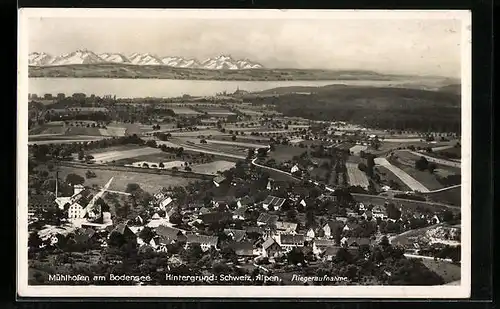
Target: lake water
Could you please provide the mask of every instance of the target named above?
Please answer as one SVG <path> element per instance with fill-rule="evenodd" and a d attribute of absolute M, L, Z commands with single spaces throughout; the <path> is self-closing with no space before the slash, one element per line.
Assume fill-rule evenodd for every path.
<path fill-rule="evenodd" d="M 336 84 L 340 84 L 364 86 L 386 86 L 393 85 L 397 83 L 405 83 L 405 81 L 384 81 L 354 80 L 344 81 L 340 80 L 330 81 L 225 81 L 203 80 L 181 80 L 159 79 L 119 79 L 97 78 L 29 78 L 29 93 L 33 93 L 39 95 L 50 93 L 54 95 L 58 93 L 64 93 L 68 95 L 79 92 L 84 93 L 88 95 L 93 94 L 100 96 L 107 95 L 114 95 L 118 98 L 149 97 L 177 97 L 187 94 L 194 96 L 211 96 L 224 91 L 231 93 L 239 89 L 252 92 L 265 90 L 278 87 L 301 86 L 322 86 Z"/>

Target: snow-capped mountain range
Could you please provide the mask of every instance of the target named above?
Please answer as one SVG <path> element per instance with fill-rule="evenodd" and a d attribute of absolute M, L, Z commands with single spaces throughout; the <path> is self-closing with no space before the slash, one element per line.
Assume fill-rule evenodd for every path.
<path fill-rule="evenodd" d="M 234 59 L 230 56 L 226 55 L 222 55 L 202 61 L 195 59 L 188 59 L 176 56 L 168 56 L 162 57 L 148 53 L 136 53 L 126 56 L 119 53 L 106 53 L 98 54 L 88 50 L 77 50 L 77 51 L 57 56 L 53 56 L 43 52 L 34 52 L 29 54 L 29 66 L 49 66 L 75 64 L 117 63 L 139 65 L 162 65 L 171 67 L 186 68 L 195 68 L 217 70 L 234 70 L 264 68 L 261 64 L 245 59 Z"/>

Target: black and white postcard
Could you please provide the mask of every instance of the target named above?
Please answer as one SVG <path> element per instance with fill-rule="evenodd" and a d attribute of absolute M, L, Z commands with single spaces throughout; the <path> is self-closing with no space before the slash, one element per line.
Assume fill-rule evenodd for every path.
<path fill-rule="evenodd" d="M 340 298 L 464 298 L 470 295 L 471 140 L 471 19 L 469 11 L 259 10 L 31 9 L 19 10 L 19 62 L 17 199 L 18 237 L 18 294 L 23 297 L 137 297 Z"/>

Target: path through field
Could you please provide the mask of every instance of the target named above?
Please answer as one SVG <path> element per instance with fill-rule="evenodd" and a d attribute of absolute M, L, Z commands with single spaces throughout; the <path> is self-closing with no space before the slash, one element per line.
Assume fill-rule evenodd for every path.
<path fill-rule="evenodd" d="M 414 191 L 425 192 L 429 192 L 429 190 L 422 184 L 415 179 L 399 168 L 391 164 L 387 159 L 383 158 L 375 158 L 375 164 L 383 166 L 389 170 L 395 175 L 403 182 Z"/>
<path fill-rule="evenodd" d="M 346 166 L 348 174 L 349 184 L 352 186 L 360 186 L 364 188 L 368 188 L 369 184 L 368 178 L 367 177 L 365 173 L 360 170 L 359 169 L 357 164 L 353 163 L 346 163 Z"/>

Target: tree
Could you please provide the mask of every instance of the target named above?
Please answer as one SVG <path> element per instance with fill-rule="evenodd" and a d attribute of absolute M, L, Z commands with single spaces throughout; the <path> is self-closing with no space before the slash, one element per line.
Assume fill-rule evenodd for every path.
<path fill-rule="evenodd" d="M 433 173 L 437 167 L 437 165 L 433 162 L 431 162 L 429 163 L 427 168 L 430 173 Z"/>
<path fill-rule="evenodd" d="M 158 166 L 160 167 L 158 168 L 164 168 L 164 166 L 163 162 L 160 162 Z"/>
<path fill-rule="evenodd" d="M 89 179 L 89 178 L 93 178 L 97 177 L 95 173 L 96 172 L 90 171 L 92 170 L 87 170 L 86 174 L 86 178 Z"/>
<path fill-rule="evenodd" d="M 427 169 L 428 167 L 429 162 L 428 161 L 425 157 L 421 156 L 416 162 L 415 160 L 415 168 L 418 170 L 423 171 Z"/>
<path fill-rule="evenodd" d="M 236 136 L 235 135 L 231 135 L 233 136 L 231 137 L 232 141 L 236 141 Z"/>
<path fill-rule="evenodd" d="M 136 192 L 137 191 L 141 189 L 139 185 L 136 183 L 128 183 L 125 192 L 130 193 Z"/>
<path fill-rule="evenodd" d="M 29 234 L 28 243 L 29 248 L 33 250 L 34 249 L 38 249 L 39 247 L 43 242 L 38 233 L 39 232 L 34 231 Z"/>
<path fill-rule="evenodd" d="M 151 228 L 146 226 L 146 227 L 143 228 L 139 234 L 139 236 L 145 243 L 149 243 L 151 240 L 155 235 L 155 234 Z"/>
<path fill-rule="evenodd" d="M 448 223 L 453 221 L 454 217 L 452 212 L 450 210 L 446 209 L 443 213 L 443 221 Z"/>
<path fill-rule="evenodd" d="M 288 221 L 292 222 L 296 222 L 297 220 L 297 211 L 295 209 L 292 209 L 288 210 L 286 214 L 287 218 Z"/>
<path fill-rule="evenodd" d="M 83 184 L 85 182 L 85 178 L 77 174 L 71 173 L 72 174 L 68 174 L 66 178 L 66 182 L 70 184 L 71 185 Z"/>
<path fill-rule="evenodd" d="M 177 225 L 182 224 L 182 215 L 180 213 L 176 212 L 169 217 L 170 224 L 171 223 Z"/>
<path fill-rule="evenodd" d="M 293 248 L 292 250 L 287 253 L 287 260 L 289 264 L 296 265 L 300 263 L 304 263 L 305 256 L 302 250 L 298 248 Z"/>
<path fill-rule="evenodd" d="M 392 219 L 397 220 L 401 217 L 401 211 L 396 207 L 394 203 L 388 203 L 386 210 L 388 217 L 388 218 Z"/>

